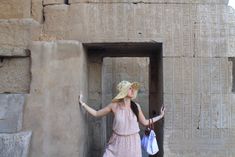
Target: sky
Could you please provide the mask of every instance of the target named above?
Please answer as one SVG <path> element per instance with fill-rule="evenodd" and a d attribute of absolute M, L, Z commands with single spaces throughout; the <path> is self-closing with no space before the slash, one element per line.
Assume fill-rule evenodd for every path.
<path fill-rule="evenodd" d="M 235 0 L 229 0 L 229 4 L 227 4 L 235 9 Z"/>

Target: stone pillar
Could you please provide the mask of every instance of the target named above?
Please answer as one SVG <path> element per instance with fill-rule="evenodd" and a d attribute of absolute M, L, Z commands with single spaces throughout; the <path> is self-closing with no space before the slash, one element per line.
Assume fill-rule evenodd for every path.
<path fill-rule="evenodd" d="M 86 113 L 78 104 L 78 96 L 82 90 L 84 96 L 84 100 L 86 103 L 87 95 L 87 66 L 86 55 L 82 47 L 82 44 L 76 41 L 53 41 L 49 42 L 33 42 L 30 46 L 32 63 L 31 67 L 32 79 L 30 87 L 30 92 L 27 96 L 24 117 L 23 129 L 32 129 L 33 133 L 29 157 L 35 157 L 87 157 L 88 137 Z"/>

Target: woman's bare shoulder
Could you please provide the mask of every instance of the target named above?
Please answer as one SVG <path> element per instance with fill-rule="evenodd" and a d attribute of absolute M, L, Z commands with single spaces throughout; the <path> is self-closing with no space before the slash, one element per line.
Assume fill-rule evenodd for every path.
<path fill-rule="evenodd" d="M 117 102 L 112 102 L 109 104 L 113 109 L 113 107 L 116 108 L 118 104 Z"/>
<path fill-rule="evenodd" d="M 141 108 L 141 107 L 139 103 L 135 102 L 135 103 L 140 110 Z"/>
<path fill-rule="evenodd" d="M 113 112 L 114 111 L 115 112 L 118 105 L 118 103 L 116 102 L 112 102 L 109 104 Z"/>

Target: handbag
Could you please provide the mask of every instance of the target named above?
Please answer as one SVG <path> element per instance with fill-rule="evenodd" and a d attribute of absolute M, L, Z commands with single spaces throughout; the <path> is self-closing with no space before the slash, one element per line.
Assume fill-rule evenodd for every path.
<path fill-rule="evenodd" d="M 144 135 L 141 140 L 141 145 L 144 150 L 150 155 L 152 155 L 156 154 L 159 150 L 156 138 L 156 135 L 154 131 L 154 126 L 152 118 L 151 121 L 152 119 L 152 124 L 150 123 L 150 119 L 149 121 L 149 125 L 146 127 Z"/>

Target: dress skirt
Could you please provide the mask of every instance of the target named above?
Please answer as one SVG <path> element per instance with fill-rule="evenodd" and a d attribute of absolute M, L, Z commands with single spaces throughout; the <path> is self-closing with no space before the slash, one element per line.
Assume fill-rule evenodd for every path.
<path fill-rule="evenodd" d="M 129 135 L 119 135 L 115 133 L 113 133 L 106 147 L 103 157 L 140 157 L 142 156 L 141 147 L 141 139 L 139 133 L 137 133 Z"/>

